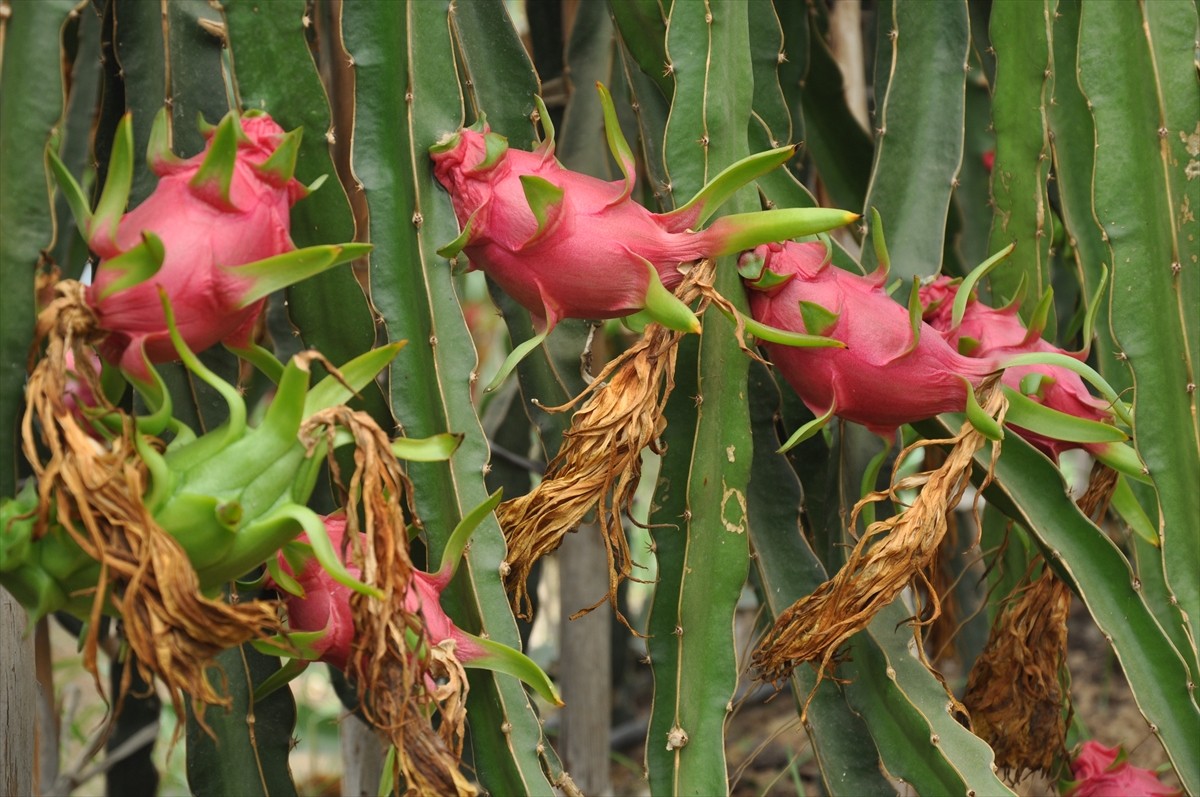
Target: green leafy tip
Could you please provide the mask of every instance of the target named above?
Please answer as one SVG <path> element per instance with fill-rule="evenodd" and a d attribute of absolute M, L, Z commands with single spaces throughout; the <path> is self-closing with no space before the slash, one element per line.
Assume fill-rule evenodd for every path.
<path fill-rule="evenodd" d="M 797 151 L 800 145 L 789 145 L 750 155 L 734 163 L 722 171 L 711 180 L 687 203 L 674 211 L 661 215 L 664 220 L 675 223 L 671 227 L 682 226 L 698 228 L 706 221 L 734 194 L 745 185 L 789 161 Z"/>
<path fill-rule="evenodd" d="M 542 697 L 553 705 L 560 706 L 564 704 L 553 683 L 542 669 L 527 656 L 519 651 L 491 640 L 464 632 L 464 637 L 484 652 L 463 662 L 464 667 L 484 669 L 513 676 L 530 686 Z"/>
<path fill-rule="evenodd" d="M 885 285 L 891 266 L 890 255 L 887 248 L 882 220 L 876 208 L 871 207 L 871 239 L 877 263 L 876 271 L 871 276 L 878 285 Z"/>
<path fill-rule="evenodd" d="M 254 262 L 232 266 L 221 266 L 227 271 L 248 282 L 248 286 L 238 299 L 238 308 L 244 308 L 280 289 L 285 288 L 340 264 L 352 261 L 369 253 L 373 247 L 369 244 L 345 243 L 343 244 L 314 246 L 292 251 Z"/>
<path fill-rule="evenodd" d="M 92 216 L 85 237 L 91 246 L 100 241 L 115 243 L 119 221 L 127 204 L 132 184 L 134 152 L 131 114 L 125 114 L 116 128 L 105 184 L 100 199 Z"/>
<path fill-rule="evenodd" d="M 110 259 L 103 261 L 98 268 L 96 284 L 101 287 L 97 293 L 97 299 L 101 301 L 113 295 L 143 282 L 156 274 L 161 267 L 165 256 L 165 248 L 160 238 L 152 232 L 143 231 L 141 243 Z"/>
<path fill-rule="evenodd" d="M 700 333 L 702 324 L 690 308 L 664 286 L 654 265 L 644 258 L 637 258 L 642 261 L 648 272 L 649 280 L 645 301 L 644 309 L 654 321 L 669 329 L 687 333 Z"/>
<path fill-rule="evenodd" d="M 439 256 L 450 260 L 456 258 L 470 241 L 472 227 L 476 214 L 472 214 L 458 236 L 447 244 L 437 249 L 436 252 Z"/>
<path fill-rule="evenodd" d="M 506 137 L 491 131 L 484 133 L 485 155 L 481 161 L 468 171 L 475 173 L 483 173 L 489 171 L 497 165 L 506 153 L 509 147 Z"/>
<path fill-rule="evenodd" d="M 445 546 L 440 564 L 434 578 L 439 587 L 444 588 L 453 577 L 461 560 L 472 535 L 485 518 L 489 516 L 501 502 L 503 495 L 503 489 L 497 489 L 482 503 L 474 508 L 463 517 L 452 533 Z"/>
<path fill-rule="evenodd" d="M 535 102 L 538 114 L 538 120 L 543 131 L 543 138 L 536 151 L 542 153 L 544 160 L 554 157 L 555 145 L 555 129 L 549 112 L 541 96 L 535 95 Z"/>
<path fill-rule="evenodd" d="M 628 143 L 621 130 L 611 95 L 602 83 L 597 82 L 596 87 L 599 94 L 603 115 L 606 139 L 611 153 L 623 174 L 624 182 L 623 190 L 619 197 L 610 204 L 616 204 L 630 198 L 635 182 L 635 160 Z"/>
<path fill-rule="evenodd" d="M 231 208 L 230 192 L 239 143 L 247 139 L 241 127 L 237 114 L 231 111 L 223 118 L 210 139 L 208 150 L 201 165 L 189 184 L 207 201 L 222 208 Z"/>
<path fill-rule="evenodd" d="M 298 128 L 285 134 L 272 154 L 265 162 L 254 167 L 258 172 L 262 174 L 273 184 L 279 187 L 283 187 L 293 178 L 303 135 L 303 128 Z"/>
<path fill-rule="evenodd" d="M 1010 244 L 1003 249 L 990 257 L 968 274 L 959 287 L 952 306 L 952 317 L 951 330 L 957 329 L 962 321 L 966 306 L 975 287 L 979 280 L 1010 255 L 1015 248 L 1015 244 Z"/>
<path fill-rule="evenodd" d="M 822 208 L 787 208 L 729 215 L 718 218 L 703 234 L 712 237 L 714 257 L 732 254 L 764 244 L 812 235 L 846 225 L 859 218 L 858 214 L 843 210 Z"/>
<path fill-rule="evenodd" d="M 522 244 L 522 248 L 534 244 L 550 231 L 561 216 L 564 199 L 564 190 L 543 178 L 533 175 L 521 175 L 519 179 L 527 202 L 537 222 L 537 226 L 533 234 Z"/>
<path fill-rule="evenodd" d="M 969 381 L 964 378 L 960 377 L 966 391 L 966 416 L 973 427 L 988 440 L 998 441 L 1003 439 L 1004 433 L 1000 424 L 982 408 L 978 401 L 973 387 Z"/>
<path fill-rule="evenodd" d="M 170 141 L 170 118 L 165 107 L 156 112 L 146 152 L 147 163 L 150 169 L 157 174 L 161 175 L 183 161 L 171 150 Z"/>
<path fill-rule="evenodd" d="M 836 404 L 831 404 L 830 408 L 820 416 L 804 424 L 781 446 L 777 449 L 776 453 L 785 453 L 796 446 L 820 432 L 830 421 L 835 416 Z"/>
<path fill-rule="evenodd" d="M 811 335 L 827 335 L 837 323 L 840 318 L 840 313 L 831 311 L 819 304 L 809 301 L 799 300 L 799 308 L 806 331 Z"/>

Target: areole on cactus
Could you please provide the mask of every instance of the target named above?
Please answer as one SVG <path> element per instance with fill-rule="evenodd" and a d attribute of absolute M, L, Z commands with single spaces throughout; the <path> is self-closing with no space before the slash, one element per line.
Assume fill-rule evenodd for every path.
<path fill-rule="evenodd" d="M 633 201 L 634 157 L 620 130 L 610 95 L 599 83 L 608 143 L 625 179 L 611 183 L 563 168 L 554 157 L 554 137 L 548 114 L 538 98 L 545 139 L 534 153 L 511 149 L 503 136 L 490 130 L 483 118 L 477 125 L 451 134 L 430 149 L 436 177 L 450 194 L 463 233 L 438 252 L 450 258 L 465 252 L 471 268 L 483 270 L 533 315 L 540 334 L 514 351 L 492 384 L 496 384 L 564 318 L 606 319 L 645 312 L 651 319 L 675 331 L 699 332 L 699 324 L 693 311 L 670 292 L 682 282 L 680 264 L 734 253 L 761 243 L 814 234 L 851 222 L 856 214 L 823 208 L 774 210 L 721 217 L 705 229 L 698 229 L 737 189 L 788 160 L 796 150 L 789 145 L 747 157 L 718 174 L 692 200 L 671 213 L 654 213 Z"/>

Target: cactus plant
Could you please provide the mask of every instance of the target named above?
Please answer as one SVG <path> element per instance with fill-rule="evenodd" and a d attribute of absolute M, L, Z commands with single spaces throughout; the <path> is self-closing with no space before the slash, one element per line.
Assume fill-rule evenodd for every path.
<path fill-rule="evenodd" d="M 392 745 L 382 788 L 417 793 L 574 794 L 583 764 L 558 757 L 553 712 L 609 710 L 575 705 L 526 657 L 514 612 L 542 614 L 534 571 L 594 507 L 607 548 L 608 603 L 644 641 L 654 691 L 646 712 L 645 772 L 654 795 L 730 792 L 730 722 L 744 677 L 788 690 L 814 751 L 808 771 L 828 794 L 1006 793 L 1021 768 L 1039 768 L 1074 795 L 1146 775 L 1091 742 L 1058 688 L 1042 689 L 1050 741 L 1033 757 L 1009 739 L 980 682 L 1036 656 L 1030 681 L 1058 686 L 1064 628 L 1047 645 L 981 647 L 1031 606 L 1020 599 L 1034 578 L 1055 595 L 1056 619 L 1076 597 L 1121 668 L 1169 772 L 1161 791 L 1200 792 L 1197 626 L 1200 603 L 1196 389 L 1200 91 L 1193 60 L 1198 23 L 1192 0 L 1096 7 L 1073 0 L 950 2 L 936 15 L 911 0 L 853 3 L 868 24 L 846 27 L 840 4 L 775 0 L 616 1 L 578 8 L 574 31 L 546 3 L 434 0 L 392 2 L 206 0 L 0 3 L 0 273 L 9 292 L 0 329 L 0 581 L 36 620 L 55 610 L 87 618 L 85 662 L 97 672 L 98 636 L 116 615 L 126 663 L 199 701 L 183 718 L 193 792 L 298 793 L 288 759 L 296 706 L 284 684 L 311 660 L 329 660 L 355 680 L 346 696 Z M 564 78 L 535 73 L 512 12 L 528 14 L 534 48 L 566 49 Z M 1063 488 L 1080 455 L 1100 462 L 1085 510 Z M 158 639 L 201 641 L 189 670 L 152 643 Z M 952 514 L 970 484 L 986 505 L 978 528 Z M 734 630 L 748 602 L 763 609 L 752 646 Z M 563 368 L 602 351 L 609 361 L 585 366 L 585 394 Z M 168 572 L 187 583 L 191 602 L 173 603 Z M 648 549 L 631 544 L 634 514 L 646 520 Z M 591 338 L 549 331 L 595 321 Z M 966 574 L 964 560 L 981 560 L 986 580 Z M 35 669 L 4 660 L 6 680 Z M 505 325 L 490 322 L 489 291 Z M 504 475 L 505 503 L 489 486 Z"/>

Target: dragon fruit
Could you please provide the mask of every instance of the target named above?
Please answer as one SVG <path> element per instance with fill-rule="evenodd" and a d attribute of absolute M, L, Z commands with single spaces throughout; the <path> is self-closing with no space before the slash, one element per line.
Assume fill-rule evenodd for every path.
<path fill-rule="evenodd" d="M 787 242 L 763 245 L 743 254 L 738 265 L 748 287 L 751 312 L 754 320 L 785 329 L 827 336 L 843 342 L 846 348 L 801 348 L 765 343 L 772 361 L 810 409 L 821 419 L 834 415 L 862 424 L 877 434 L 891 435 L 899 425 L 928 418 L 943 412 L 965 410 L 968 385 L 977 386 L 994 368 L 993 361 L 961 356 L 927 324 L 890 298 L 884 287 L 886 266 L 865 277 L 830 266 L 824 244 Z"/>
<path fill-rule="evenodd" d="M 351 589 L 333 578 L 314 558 L 307 561 L 297 574 L 294 570 L 281 551 L 278 556 L 280 566 L 284 572 L 295 577 L 296 582 L 303 591 L 303 596 L 286 594 L 287 615 L 290 628 L 295 632 L 324 631 L 323 635 L 314 640 L 306 654 L 311 659 L 327 662 L 342 670 L 347 668 L 354 639 L 354 624 L 350 605 Z M 345 534 L 346 519 L 343 515 L 324 516 L 323 521 L 334 548 L 340 551 Z M 361 579 L 361 568 L 348 559 L 344 561 L 346 569 L 355 579 Z M 307 535 L 301 534 L 297 542 L 308 543 Z"/>
<path fill-rule="evenodd" d="M 791 209 L 725 216 L 703 230 L 693 231 L 743 184 L 787 161 L 796 150 L 787 146 L 749 157 L 719 174 L 693 200 L 672 213 L 656 214 L 632 201 L 634 158 L 619 130 L 610 96 L 599 85 L 610 147 L 626 178 L 612 183 L 563 168 L 554 157 L 553 133 L 543 106 L 542 119 L 548 136 L 536 152 L 512 150 L 503 136 L 490 130 L 486 122 L 451 134 L 430 149 L 436 179 L 449 191 L 463 234 L 438 252 L 451 258 L 465 251 L 471 268 L 483 270 L 534 316 L 538 328 L 547 334 L 563 317 L 602 319 L 629 315 L 643 310 L 662 325 L 685 332 L 700 331 L 696 315 L 669 292 L 683 280 L 678 266 L 697 260 L 729 254 L 766 241 L 812 234 L 851 222 L 856 214 L 828 209 Z"/>
<path fill-rule="evenodd" d="M 431 647 L 451 640 L 455 658 L 465 666 L 490 669 L 515 675 L 533 687 L 552 703 L 561 704 L 561 700 L 549 679 L 534 662 L 519 651 L 461 630 L 440 606 L 441 594 L 450 583 L 470 535 L 480 520 L 492 511 L 499 500 L 499 493 L 466 519 L 447 544 L 442 564 L 436 573 L 428 573 L 413 569 L 404 600 L 404 611 L 419 618 L 424 629 L 422 643 Z M 357 640 L 350 588 L 332 578 L 316 559 L 305 555 L 298 574 L 294 568 L 296 544 L 307 543 L 307 536 L 303 534 L 277 554 L 277 568 L 272 568 L 275 586 L 283 593 L 288 611 L 288 622 L 294 646 L 299 642 L 304 659 L 324 661 L 343 670 L 347 670 Z M 362 570 L 352 561 L 346 539 L 347 523 L 344 515 L 331 515 L 322 518 L 329 540 L 344 562 L 345 569 L 358 579 Z M 296 638 L 297 631 L 305 636 Z"/>
<path fill-rule="evenodd" d="M 1071 764 L 1074 780 L 1068 783 L 1063 793 L 1067 797 L 1173 797 L 1182 793 L 1162 783 L 1153 771 L 1133 766 L 1126 760 L 1124 751 L 1117 747 L 1109 748 L 1090 740 L 1083 744 L 1078 754 Z"/>
<path fill-rule="evenodd" d="M 943 275 L 921 289 L 920 294 L 924 318 L 950 344 L 966 355 L 993 363 L 1003 362 L 1019 354 L 1036 352 L 1066 354 L 1064 350 L 1041 338 L 1039 324 L 1027 329 L 1018 316 L 1016 303 L 1002 309 L 991 308 L 979 301 L 973 293 L 968 297 L 960 323 L 954 324 L 952 307 L 959 288 L 958 281 Z M 1078 373 L 1050 363 L 1007 367 L 1001 380 L 1004 385 L 1039 404 L 1072 416 L 1111 425 L 1115 417 L 1108 402 L 1091 394 Z M 1016 427 L 1017 431 L 1036 447 L 1055 458 L 1064 450 L 1082 447 L 1096 454 L 1105 444 L 1083 444 L 1061 440 Z"/>
<path fill-rule="evenodd" d="M 286 132 L 266 113 L 250 112 L 241 117 L 231 112 L 217 126 L 206 131 L 206 149 L 194 157 L 183 161 L 168 150 L 166 114 L 157 116 L 148 153 L 149 165 L 161 179 L 150 197 L 122 216 L 129 192 L 133 158 L 129 116 L 119 124 L 104 192 L 95 211 L 90 210 L 81 189 L 50 149 L 52 167 L 85 239 L 100 261 L 85 298 L 95 317 L 101 356 L 143 382 L 150 378 L 145 360 L 155 363 L 177 359 L 165 322 L 160 294 L 163 290 L 175 310 L 179 331 L 190 349 L 199 352 L 221 341 L 237 349 L 248 349 L 266 294 L 365 253 L 370 247 L 354 244 L 296 249 L 290 237 L 289 208 L 310 191 L 293 178 L 302 130 Z"/>

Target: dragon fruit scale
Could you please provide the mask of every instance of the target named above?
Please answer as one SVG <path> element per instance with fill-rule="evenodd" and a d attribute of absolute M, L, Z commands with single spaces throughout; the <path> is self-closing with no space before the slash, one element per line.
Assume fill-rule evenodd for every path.
<path fill-rule="evenodd" d="M 147 155 L 152 170 L 161 178 L 153 192 L 134 209 L 123 213 L 129 194 L 133 155 L 129 116 L 118 125 L 105 189 L 93 213 L 81 190 L 51 148 L 50 161 L 82 233 L 100 262 L 85 298 L 96 319 L 100 355 L 133 377 L 146 382 L 150 376 L 145 360 L 154 363 L 176 360 L 176 351 L 169 337 L 159 291 L 164 291 L 175 312 L 179 332 L 191 350 L 199 352 L 221 341 L 240 350 L 248 347 L 267 294 L 364 253 L 370 247 L 354 244 L 296 249 L 290 236 L 289 207 L 310 192 L 293 177 L 302 129 L 286 132 L 265 112 L 229 113 L 220 124 L 205 131 L 207 142 L 203 152 L 184 161 L 167 147 L 167 116 L 161 112 L 156 118 Z"/>
<path fill-rule="evenodd" d="M 891 435 L 898 426 L 949 411 L 963 411 L 967 402 L 967 383 L 976 387 L 994 368 L 991 361 L 961 356 L 933 330 L 892 299 L 885 290 L 886 267 L 865 278 L 829 265 L 824 244 L 787 242 L 763 245 L 743 254 L 738 266 L 749 289 L 750 314 L 759 322 L 794 331 L 825 335 L 845 343 L 845 348 L 801 348 L 765 343 L 769 356 L 791 386 L 817 416 L 835 415 L 862 424 L 879 435 Z"/>
<path fill-rule="evenodd" d="M 858 216 L 844 211 L 817 208 L 780 210 L 724 216 L 705 229 L 696 229 L 738 188 L 790 159 L 794 147 L 783 147 L 748 157 L 719 174 L 688 203 L 672 213 L 656 214 L 632 201 L 634 158 L 620 131 L 609 93 L 598 83 L 610 149 L 626 177 L 612 183 L 566 169 L 554 158 L 553 130 L 540 106 L 547 137 L 535 152 L 516 151 L 484 122 L 452 133 L 430 148 L 435 177 L 450 194 L 462 234 L 438 253 L 451 258 L 464 251 L 473 269 L 483 270 L 534 316 L 540 329 L 548 333 L 561 318 L 609 319 L 643 311 L 666 327 L 687 332 L 700 331 L 695 314 L 669 291 L 682 281 L 679 265 L 732 253 L 768 241 L 809 235 L 848 223 Z"/>

